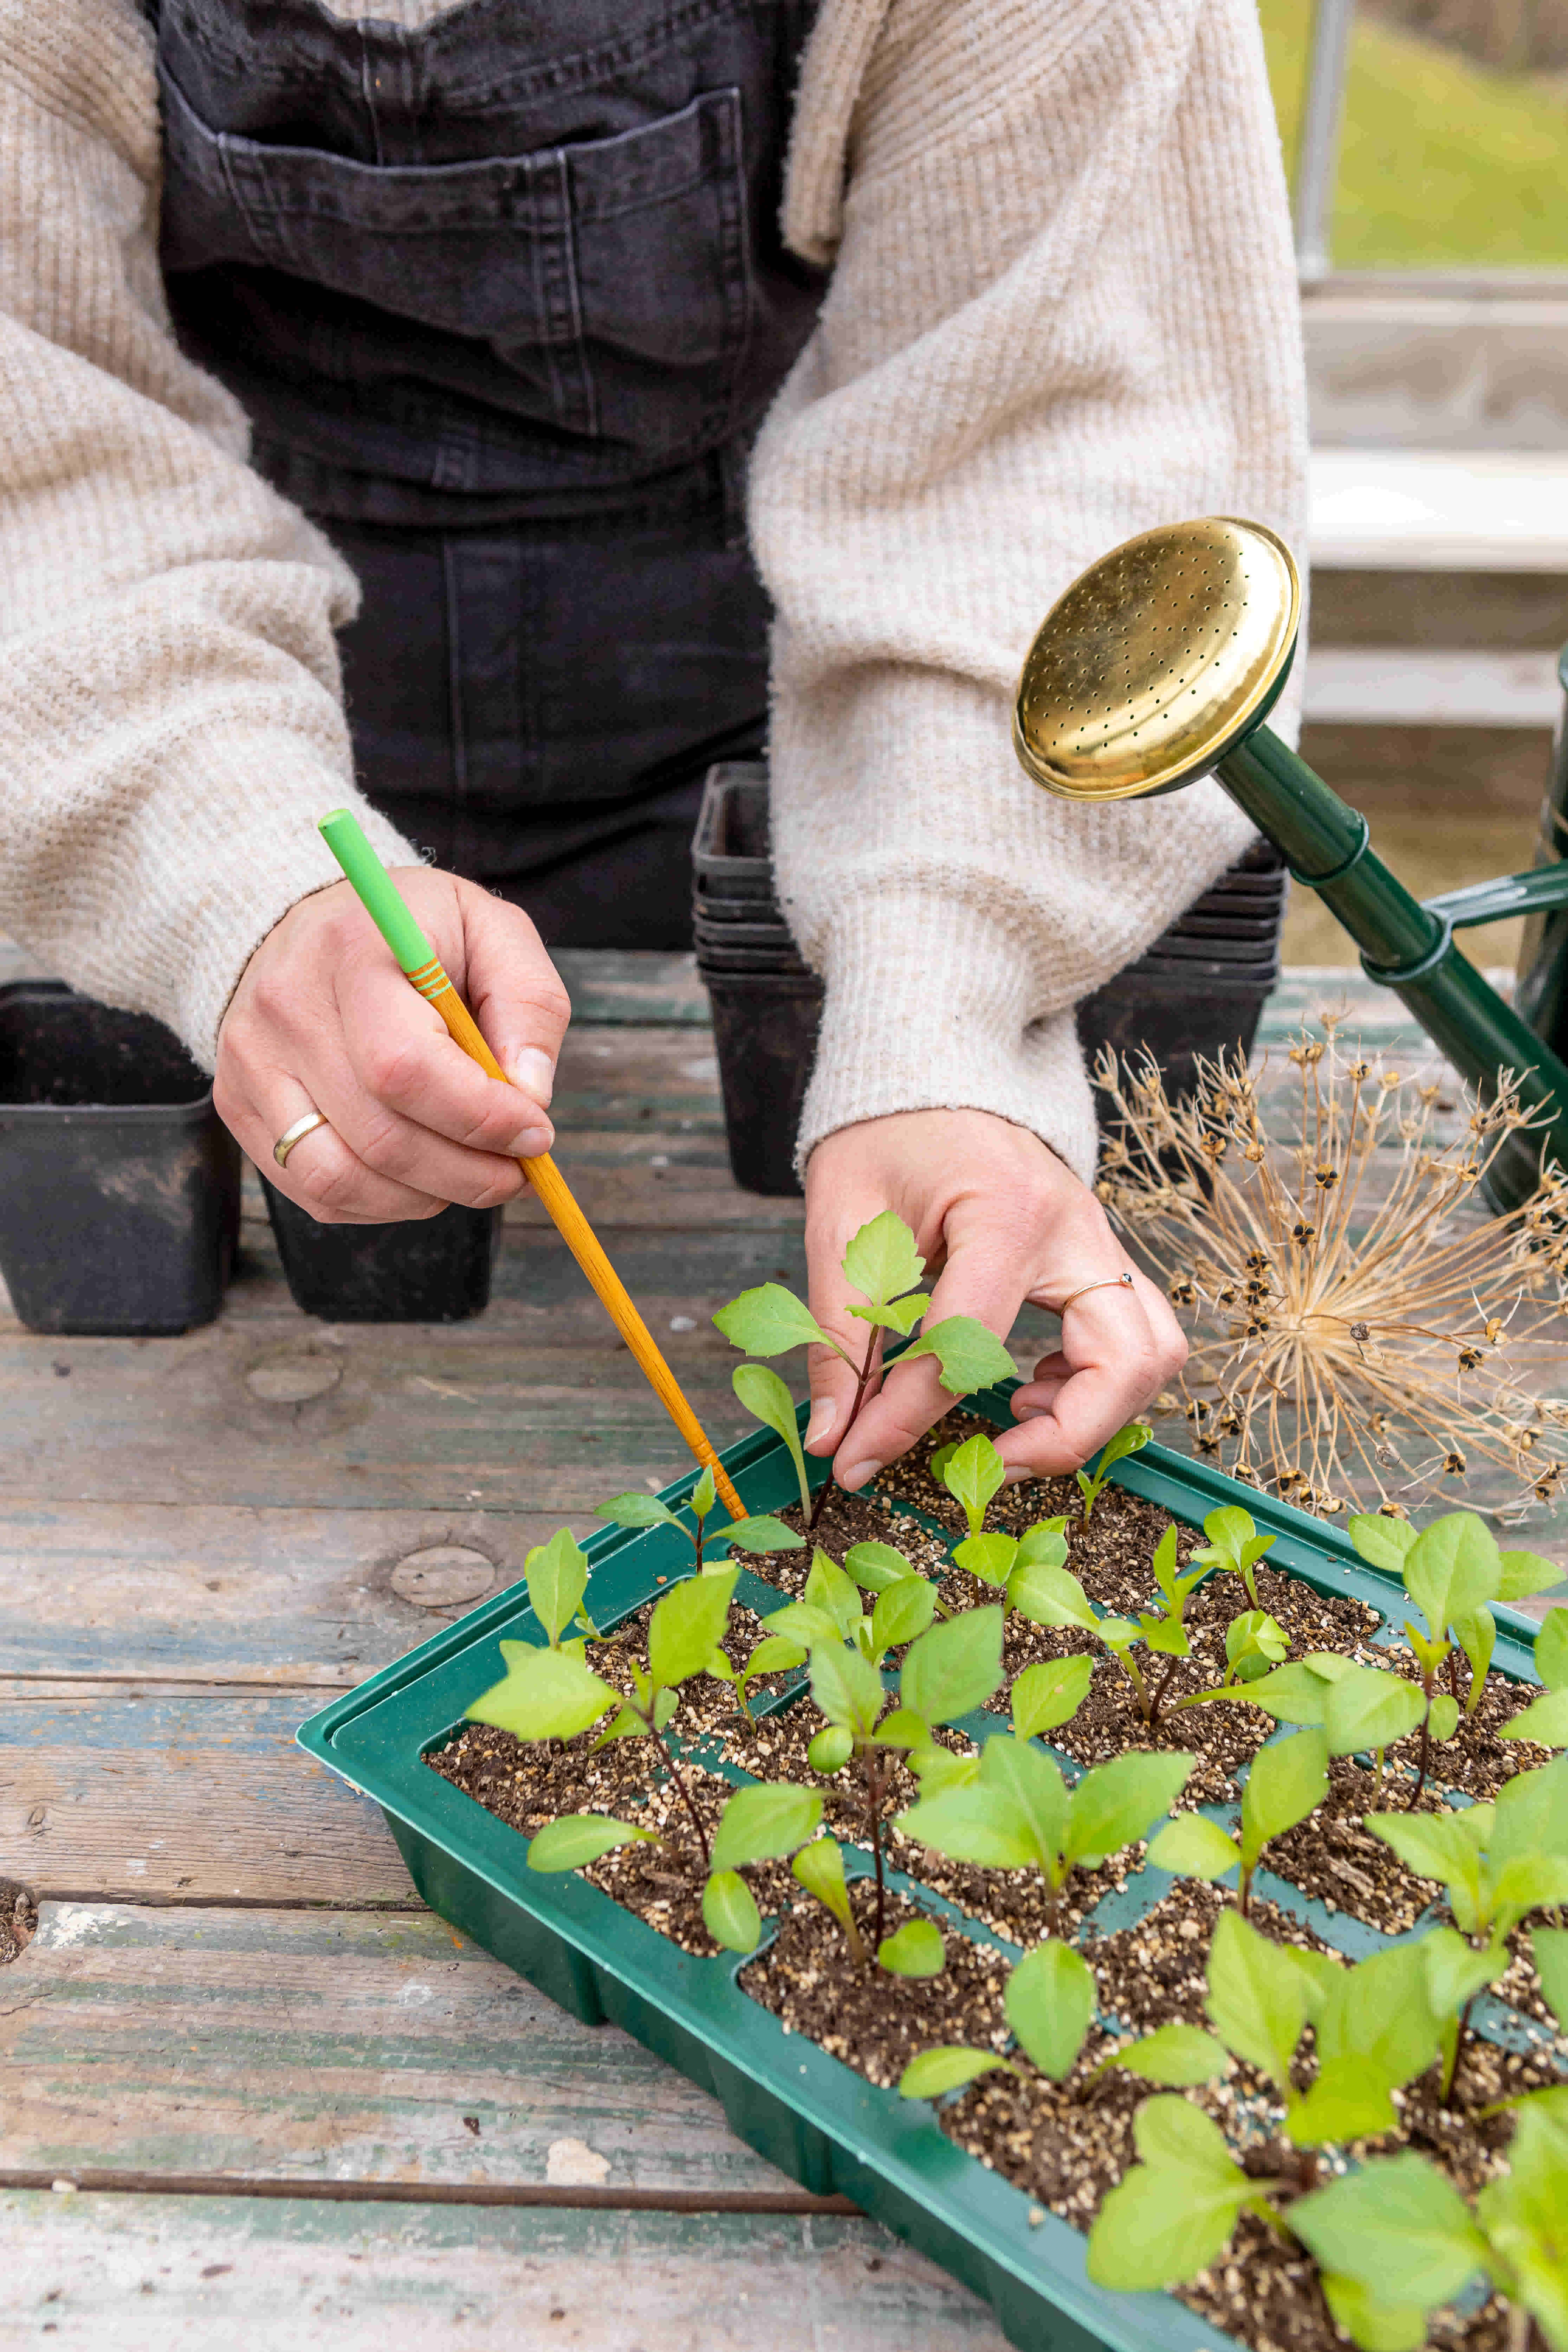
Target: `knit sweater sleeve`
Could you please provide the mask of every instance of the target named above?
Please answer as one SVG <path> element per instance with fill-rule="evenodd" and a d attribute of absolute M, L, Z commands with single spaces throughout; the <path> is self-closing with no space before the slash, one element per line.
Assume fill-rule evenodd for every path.
<path fill-rule="evenodd" d="M 160 121 L 151 37 L 132 0 L 0 0 L 0 924 L 48 966 L 101 999 L 158 1014 L 211 1066 L 225 1004 L 252 950 L 291 904 L 338 876 L 314 822 L 332 803 L 353 803 L 383 855 L 408 862 L 416 854 L 354 796 L 332 629 L 353 612 L 355 583 L 323 540 L 247 467 L 246 421 L 229 396 L 181 357 L 170 330 L 156 260 Z"/>
<path fill-rule="evenodd" d="M 1086 1177 L 1094 1162 L 1094 1122 L 1072 1008 L 1149 943 L 1247 845 L 1249 828 L 1212 782 L 1170 798 L 1092 809 L 1051 799 L 1024 778 L 1009 744 L 1010 699 L 1028 639 L 1052 601 L 1091 559 L 1136 530 L 1216 510 L 1251 516 L 1301 541 L 1306 448 L 1299 320 L 1278 142 L 1250 0 L 831 0 L 805 60 L 784 220 L 795 249 L 835 268 L 818 328 L 766 421 L 752 469 L 752 533 L 775 606 L 772 750 L 774 845 L 782 893 L 803 952 L 827 981 L 823 1029 L 798 1149 L 848 1123 L 914 1108 L 979 1108 L 1033 1129 Z"/>

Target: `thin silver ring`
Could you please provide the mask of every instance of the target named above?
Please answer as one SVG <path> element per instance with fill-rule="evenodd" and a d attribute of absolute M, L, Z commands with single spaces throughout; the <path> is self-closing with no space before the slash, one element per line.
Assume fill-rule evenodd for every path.
<path fill-rule="evenodd" d="M 1095 1290 L 1110 1287 L 1131 1290 L 1133 1286 L 1133 1277 L 1131 1272 L 1126 1272 L 1116 1277 L 1100 1279 L 1082 1286 L 1068 1296 L 1057 1309 L 1058 1318 L 1064 1316 L 1068 1308 L 1079 1299 Z"/>
<path fill-rule="evenodd" d="M 309 1134 L 330 1124 L 325 1115 L 317 1109 L 311 1108 L 289 1125 L 278 1138 L 273 1146 L 273 1157 L 279 1169 L 285 1169 L 292 1149 Z"/>

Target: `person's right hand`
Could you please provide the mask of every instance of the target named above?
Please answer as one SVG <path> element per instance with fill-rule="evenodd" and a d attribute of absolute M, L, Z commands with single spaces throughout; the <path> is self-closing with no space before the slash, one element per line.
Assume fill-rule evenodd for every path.
<path fill-rule="evenodd" d="M 395 879 L 512 1084 L 493 1081 L 453 1042 L 436 1010 L 410 986 L 350 886 L 344 881 L 301 900 L 274 927 L 247 964 L 220 1027 L 214 1100 L 221 1117 L 270 1182 L 321 1222 L 359 1223 L 428 1218 L 451 1202 L 489 1208 L 525 1189 L 517 1159 L 548 1151 L 554 1135 L 546 1113 L 570 1002 L 528 916 L 474 885 L 424 866 L 396 870 Z M 279 1171 L 271 1150 L 279 1134 L 312 1108 L 330 1122 L 299 1140 Z"/>

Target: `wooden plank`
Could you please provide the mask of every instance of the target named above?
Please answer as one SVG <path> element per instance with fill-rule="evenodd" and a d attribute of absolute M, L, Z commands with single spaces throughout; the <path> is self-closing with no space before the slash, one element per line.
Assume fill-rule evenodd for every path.
<path fill-rule="evenodd" d="M 0 1973 L 0 2067 L 9 2086 L 0 2121 L 0 2172 L 109 2169 L 122 2176 L 200 2175 L 212 2179 L 542 2188 L 565 2178 L 605 2191 L 805 2201 L 803 2193 L 730 2132 L 718 2104 L 616 2028 L 582 2026 L 517 1975 L 432 1916 L 44 1905 L 37 1937 L 16 1967 Z"/>
<path fill-rule="evenodd" d="M 0 1847 L 8 1869 L 43 1899 L 239 1901 L 248 1905 L 419 1906 L 380 1811 L 298 1749 L 292 1736 L 314 1703 L 301 1695 L 256 1695 L 14 1685 L 0 1695 Z"/>
<path fill-rule="evenodd" d="M 728 2352 L 752 2337 L 773 2352 L 1003 2352 L 1004 2339 L 978 2299 L 865 2219 L 412 2207 L 221 2196 L 189 2198 L 14 2190 L 0 2196 L 0 2256 L 5 2265 L 7 2320 L 69 2352 L 172 2352 L 237 2342 L 251 2352 L 297 2352 L 300 2345 L 330 2342 L 335 2352 L 384 2352 L 388 2342 L 507 2352 L 547 2342 L 605 2352 Z"/>
<path fill-rule="evenodd" d="M 79 1676 L 335 1688 L 352 1685 L 521 1575 L 527 1550 L 561 1523 L 545 1514 L 252 1509 L 199 1506 L 11 1504 L 0 1522 L 0 1676 Z M 476 1580 L 490 1566 L 490 1582 L 447 1606 L 424 1607 L 394 1589 L 393 1574 L 409 1555 L 439 1548 L 469 1553 Z M 584 1513 L 572 1522 L 584 1535 L 595 1522 Z"/>
<path fill-rule="evenodd" d="M 552 959 L 572 998 L 574 1024 L 620 1024 L 641 1026 L 677 1023 L 690 1026 L 708 1026 L 710 1019 L 707 993 L 697 974 L 694 954 L 638 951 L 557 950 Z"/>

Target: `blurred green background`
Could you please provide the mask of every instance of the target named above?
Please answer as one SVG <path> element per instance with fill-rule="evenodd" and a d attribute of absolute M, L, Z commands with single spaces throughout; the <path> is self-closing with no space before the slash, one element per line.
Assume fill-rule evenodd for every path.
<path fill-rule="evenodd" d="M 1563 48 L 1538 0 L 1406 0 L 1385 14 L 1361 7 L 1353 37 L 1331 247 L 1335 268 L 1549 268 L 1568 263 L 1568 69 L 1556 61 Z M 1260 0 L 1260 12 L 1287 161 L 1292 168 L 1310 43 L 1311 0 Z M 1552 57 L 1553 64 L 1521 72 L 1485 60 L 1535 54 Z M 1398 16 L 1437 29 L 1414 31 Z"/>

